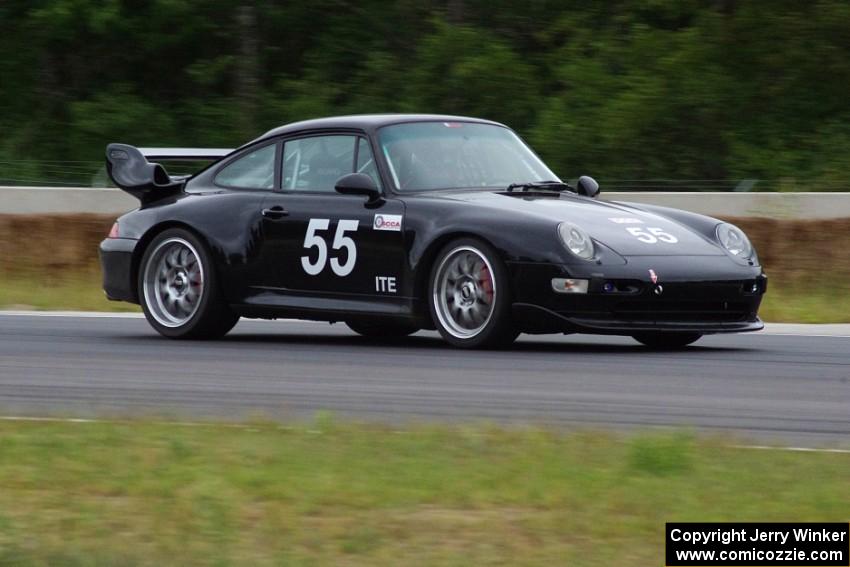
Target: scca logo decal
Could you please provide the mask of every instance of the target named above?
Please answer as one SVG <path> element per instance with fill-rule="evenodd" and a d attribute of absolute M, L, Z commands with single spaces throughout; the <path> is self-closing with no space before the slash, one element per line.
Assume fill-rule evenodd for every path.
<path fill-rule="evenodd" d="M 376 230 L 393 231 L 401 231 L 402 219 L 402 215 L 378 214 L 374 216 L 373 228 Z"/>

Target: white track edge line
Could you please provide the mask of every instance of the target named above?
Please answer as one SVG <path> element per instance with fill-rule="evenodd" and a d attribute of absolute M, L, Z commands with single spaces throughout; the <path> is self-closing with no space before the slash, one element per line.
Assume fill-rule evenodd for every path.
<path fill-rule="evenodd" d="M 801 336 L 805 337 L 824 338 L 850 338 L 850 334 L 847 335 L 843 334 L 825 334 L 803 333 L 772 332 L 766 332 L 761 334 L 764 336 L 795 336 L 797 337 Z"/>
<path fill-rule="evenodd" d="M 61 317 L 66 318 L 70 317 L 85 318 L 143 318 L 144 314 L 136 312 L 108 312 L 86 311 L 47 311 L 25 310 L 0 310 L 0 316 L 29 317 Z"/>
<path fill-rule="evenodd" d="M 822 453 L 845 454 L 850 454 L 850 449 L 832 448 L 818 448 L 791 446 L 787 447 L 781 446 L 759 445 L 731 445 L 729 448 L 755 450 L 771 450 L 791 452 L 809 452 Z"/>
<path fill-rule="evenodd" d="M 90 418 L 67 418 L 32 416 L 6 416 L 0 415 L 0 421 L 13 422 L 69 423 L 78 424 L 97 424 L 130 425 L 137 423 L 145 423 L 151 425 L 182 427 L 219 427 L 232 429 L 249 430 L 256 430 L 258 426 L 237 423 L 217 422 L 166 421 L 148 421 L 146 422 L 129 420 L 117 420 Z M 291 429 L 291 427 L 281 425 L 275 429 Z"/>
<path fill-rule="evenodd" d="M 137 312 L 108 312 L 86 311 L 46 311 L 12 310 L 0 310 L 0 317 L 6 316 L 17 317 L 47 317 L 70 318 L 103 318 L 126 319 L 144 319 L 144 314 Z M 243 318 L 242 321 L 259 322 L 271 322 L 308 323 L 312 324 L 317 323 L 328 323 L 324 321 L 318 321 L 283 318 L 272 319 L 252 318 Z"/>

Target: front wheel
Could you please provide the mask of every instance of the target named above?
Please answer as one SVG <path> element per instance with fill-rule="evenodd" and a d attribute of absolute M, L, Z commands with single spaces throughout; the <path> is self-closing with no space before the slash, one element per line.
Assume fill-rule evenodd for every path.
<path fill-rule="evenodd" d="M 518 334 L 510 318 L 510 291 L 506 268 L 493 248 L 485 242 L 472 238 L 462 238 L 451 242 L 440 252 L 432 269 L 429 288 L 429 302 L 432 319 L 444 340 L 455 346 L 466 348 L 491 348 L 508 345 L 514 341 Z"/>
<path fill-rule="evenodd" d="M 166 337 L 184 339 L 206 339 L 222 337 L 235 325 L 239 318 L 223 301 L 210 257 L 203 244 L 195 235 L 185 229 L 169 229 L 156 236 L 145 251 L 140 265 L 138 286 L 140 300 L 145 316 L 153 328 Z"/>
<path fill-rule="evenodd" d="M 644 345 L 656 349 L 679 349 L 689 345 L 695 342 L 703 336 L 698 333 L 670 332 L 649 332 L 633 335 L 633 338 Z"/>

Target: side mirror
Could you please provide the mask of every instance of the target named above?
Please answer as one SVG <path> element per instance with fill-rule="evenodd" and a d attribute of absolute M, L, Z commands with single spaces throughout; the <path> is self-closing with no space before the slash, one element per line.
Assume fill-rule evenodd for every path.
<path fill-rule="evenodd" d="M 577 194 L 591 198 L 597 197 L 600 191 L 598 183 L 590 176 L 582 176 L 578 179 L 577 186 Z"/>
<path fill-rule="evenodd" d="M 361 195 L 366 196 L 368 202 L 374 202 L 381 199 L 381 193 L 371 176 L 361 173 L 351 173 L 342 177 L 336 181 L 335 188 L 336 192 L 347 195 Z"/>

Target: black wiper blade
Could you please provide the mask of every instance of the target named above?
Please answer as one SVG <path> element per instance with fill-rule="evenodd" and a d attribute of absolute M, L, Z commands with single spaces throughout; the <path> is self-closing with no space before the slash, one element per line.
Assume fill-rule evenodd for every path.
<path fill-rule="evenodd" d="M 549 189 L 557 191 L 562 191 L 566 189 L 570 190 L 574 190 L 574 188 L 564 182 L 551 180 L 541 181 L 517 183 L 513 183 L 507 186 L 507 191 L 511 192 L 516 189 L 520 189 L 524 191 L 532 189 Z"/>

